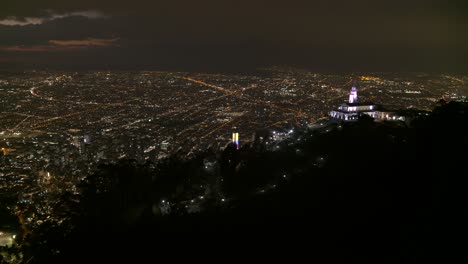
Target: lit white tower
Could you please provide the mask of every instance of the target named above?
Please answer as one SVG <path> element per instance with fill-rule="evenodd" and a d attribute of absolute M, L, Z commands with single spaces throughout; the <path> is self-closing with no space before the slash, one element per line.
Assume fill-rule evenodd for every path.
<path fill-rule="evenodd" d="M 357 103 L 357 90 L 355 86 L 353 86 L 350 92 L 349 101 L 350 104 L 355 103 Z"/>
<path fill-rule="evenodd" d="M 239 133 L 233 133 L 232 136 L 232 142 L 235 146 L 236 144 L 236 148 L 239 149 Z"/>

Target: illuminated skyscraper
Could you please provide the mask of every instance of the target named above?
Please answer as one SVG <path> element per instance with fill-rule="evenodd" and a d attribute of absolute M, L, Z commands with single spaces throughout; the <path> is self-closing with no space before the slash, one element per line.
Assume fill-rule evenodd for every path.
<path fill-rule="evenodd" d="M 232 143 L 235 144 L 237 149 L 239 149 L 239 133 L 233 133 L 232 136 Z"/>

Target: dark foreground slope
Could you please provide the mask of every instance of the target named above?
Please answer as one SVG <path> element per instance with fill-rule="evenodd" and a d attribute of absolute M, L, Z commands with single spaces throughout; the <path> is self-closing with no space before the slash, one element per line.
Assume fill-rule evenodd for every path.
<path fill-rule="evenodd" d="M 302 257 L 309 261 L 324 257 L 327 262 L 339 262 L 363 261 L 396 263 L 419 262 L 431 260 L 450 262 L 463 251 L 464 232 L 467 218 L 466 201 L 466 170 L 468 138 L 468 124 L 467 103 L 450 103 L 438 108 L 429 116 L 415 120 L 411 126 L 376 123 L 365 119 L 324 134 L 311 132 L 299 135 L 294 145 L 285 144 L 281 150 L 273 153 L 257 143 L 238 152 L 228 147 L 223 154 L 202 153 L 190 160 L 171 159 L 156 165 L 151 164 L 139 165 L 129 161 L 103 166 L 83 184 L 81 197 L 65 196 L 56 211 L 67 219 L 63 223 L 46 225 L 24 241 L 22 249 L 28 263 L 39 263 L 107 260 L 128 260 L 133 263 L 147 257 L 152 262 L 167 260 L 200 260 L 210 262 L 224 262 L 230 260 L 250 261 L 254 257 L 264 260 L 285 258 L 289 263 Z M 209 184 L 213 191 L 206 195 L 202 212 L 189 214 L 175 208 L 169 216 L 160 216 L 153 205 L 166 197 L 182 204 L 185 198 L 198 194 L 193 189 L 194 184 Z M 202 169 L 207 159 L 215 166 L 211 172 Z M 275 186 L 265 192 L 264 186 Z"/>

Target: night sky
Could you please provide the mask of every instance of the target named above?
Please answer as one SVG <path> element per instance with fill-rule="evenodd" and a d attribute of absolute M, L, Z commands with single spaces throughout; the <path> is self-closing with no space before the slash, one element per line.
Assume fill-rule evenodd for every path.
<path fill-rule="evenodd" d="M 244 71 L 260 67 L 279 65 L 287 65 L 307 68 L 318 71 L 468 71 L 468 4 L 461 0 L 397 0 L 389 1 L 363 0 L 342 1 L 334 0 L 168 0 L 164 1 L 154 0 L 0 0 L 0 69 L 13 69 L 49 68 L 56 69 L 86 69 L 211 70 L 229 70 Z"/>

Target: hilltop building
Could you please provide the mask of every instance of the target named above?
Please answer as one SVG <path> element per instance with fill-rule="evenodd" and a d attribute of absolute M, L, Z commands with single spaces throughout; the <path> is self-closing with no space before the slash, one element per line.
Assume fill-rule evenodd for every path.
<path fill-rule="evenodd" d="M 339 106 L 338 109 L 330 112 L 330 118 L 337 120 L 345 121 L 345 122 L 358 120 L 361 115 L 367 115 L 373 118 L 377 121 L 386 121 L 384 120 L 393 121 L 405 121 L 405 117 L 396 115 L 394 112 L 390 112 L 381 110 L 379 106 L 371 103 L 358 103 L 357 90 L 355 86 L 353 86 L 350 92 L 349 98 L 349 102 Z"/>

